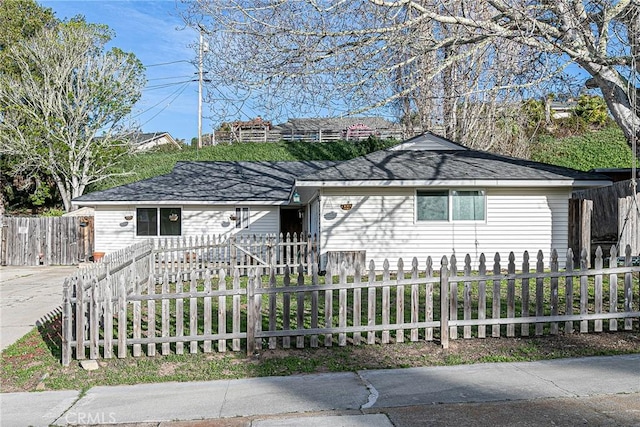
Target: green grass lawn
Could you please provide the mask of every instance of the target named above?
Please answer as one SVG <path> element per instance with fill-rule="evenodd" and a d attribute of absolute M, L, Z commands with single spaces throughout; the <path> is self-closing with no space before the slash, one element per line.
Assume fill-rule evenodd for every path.
<path fill-rule="evenodd" d="M 309 338 L 305 338 L 306 349 L 281 349 L 280 341 L 277 349 L 269 351 L 266 338 L 257 354 L 247 357 L 245 348 L 237 352 L 230 351 L 230 340 L 227 340 L 228 352 L 217 353 L 217 342 L 213 342 L 214 353 L 203 353 L 200 342 L 197 354 L 189 354 L 189 344 L 185 343 L 185 354 L 176 356 L 174 343 L 171 355 L 145 356 L 146 345 L 142 345 L 143 357 L 100 359 L 100 368 L 96 371 L 84 371 L 76 360 L 68 367 L 61 366 L 61 323 L 59 315 L 35 329 L 3 352 L 0 358 L 2 391 L 77 389 L 85 390 L 93 386 L 175 381 L 197 381 L 261 376 L 350 371 L 354 370 L 446 365 L 469 363 L 537 360 L 550 358 L 632 353 L 640 353 L 640 336 L 637 318 L 631 331 L 592 333 L 564 333 L 561 326 L 559 335 L 547 335 L 549 325 L 545 324 L 544 336 L 535 336 L 532 325 L 529 337 L 504 338 L 504 326 L 501 338 L 476 338 L 451 340 L 449 349 L 443 350 L 438 341 L 438 330 L 434 329 L 435 341 L 424 341 L 424 328 L 420 333 L 420 341 L 381 345 L 379 331 L 375 345 L 364 344 L 367 335 L 360 346 L 337 347 L 337 334 L 333 334 L 333 347 L 323 347 L 323 337 L 319 336 L 319 348 L 308 348 Z M 262 330 L 269 330 L 267 310 L 270 296 L 264 296 L 262 302 Z M 290 298 L 289 320 L 292 326 L 296 325 L 297 297 Z M 310 293 L 306 292 L 304 301 L 305 327 L 309 327 Z M 184 298 L 184 331 L 189 334 L 189 300 Z M 320 308 L 320 327 L 324 324 L 324 296 L 321 291 L 318 300 Z M 434 318 L 439 316 L 438 284 L 434 288 Z M 363 316 L 361 323 L 366 325 L 367 291 L 362 291 Z M 282 295 L 278 295 L 276 302 L 281 325 L 284 306 Z M 338 314 L 338 291 L 334 290 L 333 309 L 334 316 Z M 424 314 L 424 286 L 421 286 L 420 310 Z M 395 306 L 396 289 L 392 288 L 389 295 L 392 306 Z M 411 287 L 405 286 L 405 303 L 409 304 Z M 380 289 L 376 292 L 376 306 L 380 308 L 382 293 Z M 506 285 L 501 285 L 501 301 L 506 301 Z M 229 311 L 232 303 L 232 297 L 227 297 L 224 303 Z M 231 331 L 231 314 L 227 313 L 227 330 Z M 549 301 L 548 284 L 545 284 L 544 300 Z M 353 292 L 348 294 L 348 306 L 351 311 Z M 197 303 L 197 311 L 203 311 L 202 298 Z M 458 297 L 461 302 L 463 284 L 459 284 Z M 161 313 L 160 302 L 156 302 L 156 316 Z M 146 313 L 147 302 L 142 302 L 143 318 Z M 376 312 L 376 324 L 382 321 L 380 312 Z M 639 295 L 636 280 L 632 294 Z M 352 323 L 353 313 L 349 311 L 348 324 Z M 332 317 L 333 324 L 338 325 L 338 317 Z M 156 329 L 161 323 L 161 319 L 156 317 Z M 218 299 L 212 298 L 214 310 Z M 489 318 L 492 307 L 488 306 L 487 313 Z M 473 287 L 472 294 L 477 295 L 477 288 Z M 175 311 L 175 302 L 171 303 L 171 310 Z M 291 338 L 291 345 L 295 347 L 295 338 Z M 405 331 L 405 341 L 409 336 L 409 331 Z M 390 321 L 395 319 L 392 309 Z M 464 315 L 459 309 L 458 319 Z M 246 298 L 240 302 L 246 307 Z M 218 319 L 215 310 L 212 319 Z M 172 322 L 172 335 L 176 329 Z M 392 343 L 395 331 L 391 330 Z M 518 286 L 516 296 L 522 290 Z M 198 329 L 203 327 L 200 319 Z M 487 296 L 488 304 L 493 299 Z M 605 321 L 605 332 L 609 324 Z M 590 331 L 594 328 L 591 320 Z"/>

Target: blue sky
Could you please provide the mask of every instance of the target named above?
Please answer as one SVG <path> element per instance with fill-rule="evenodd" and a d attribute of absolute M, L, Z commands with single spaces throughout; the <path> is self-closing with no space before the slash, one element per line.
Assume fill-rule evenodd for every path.
<path fill-rule="evenodd" d="M 74 1 L 66 0 L 38 0 L 40 5 L 53 9 L 57 18 L 64 19 L 83 14 L 88 22 L 106 24 L 116 33 L 110 45 L 135 54 L 147 68 L 147 86 L 143 92 L 143 97 L 136 105 L 135 120 L 144 132 L 170 132 L 175 139 L 184 139 L 188 142 L 198 134 L 198 94 L 197 69 L 192 62 L 196 60 L 198 33 L 192 29 L 185 27 L 178 10 L 181 5 L 173 0 L 140 1 L 130 0 L 107 1 L 93 0 Z M 209 114 L 206 103 L 203 107 L 203 133 L 211 133 L 212 123 L 205 117 Z"/>
<path fill-rule="evenodd" d="M 185 26 L 180 14 L 181 3 L 175 0 L 37 0 L 40 4 L 53 10 L 57 18 L 65 19 L 80 15 L 84 15 L 88 22 L 106 24 L 116 33 L 111 45 L 135 54 L 146 67 L 147 84 L 141 100 L 135 106 L 134 120 L 143 132 L 170 132 L 175 139 L 185 139 L 188 144 L 198 134 L 198 92 L 196 60 L 197 54 L 198 32 Z M 203 106 L 203 133 L 210 133 L 216 123 L 206 117 L 212 115 L 206 102 Z M 243 105 L 239 119 L 248 119 L 260 114 L 249 105 Z M 587 78 L 583 71 L 573 64 L 567 70 L 572 74 Z"/>

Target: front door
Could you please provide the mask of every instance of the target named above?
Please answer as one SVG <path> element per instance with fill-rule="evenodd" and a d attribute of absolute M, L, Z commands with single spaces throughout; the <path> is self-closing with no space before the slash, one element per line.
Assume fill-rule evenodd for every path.
<path fill-rule="evenodd" d="M 303 231 L 303 209 L 295 208 L 280 208 L 280 232 L 285 236 L 289 233 L 292 237 L 294 233 L 298 236 L 299 240 Z"/>

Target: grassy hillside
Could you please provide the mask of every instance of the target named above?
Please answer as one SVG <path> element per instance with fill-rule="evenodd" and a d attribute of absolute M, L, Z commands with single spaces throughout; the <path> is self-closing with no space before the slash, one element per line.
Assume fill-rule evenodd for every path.
<path fill-rule="evenodd" d="M 390 140 L 385 141 L 369 140 L 355 143 L 342 141 L 323 143 L 296 142 L 290 143 L 281 142 L 277 143 L 246 143 L 205 147 L 199 150 L 191 147 L 185 147 L 181 150 L 161 150 L 141 153 L 130 157 L 117 167 L 117 172 L 123 172 L 130 171 L 126 175 L 102 182 L 92 187 L 89 191 L 96 191 L 169 173 L 177 161 L 294 161 L 317 160 L 347 160 L 380 149 L 396 145 L 400 141 Z"/>
<path fill-rule="evenodd" d="M 591 131 L 579 136 L 563 138 L 555 138 L 548 136 L 541 137 L 531 148 L 531 156 L 533 160 L 586 171 L 596 168 L 614 168 L 631 167 L 633 155 L 620 128 L 615 125 L 598 131 Z"/>
<path fill-rule="evenodd" d="M 126 175 L 96 184 L 89 191 L 100 190 L 168 173 L 171 171 L 177 161 L 293 161 L 316 160 L 347 160 L 380 149 L 395 145 L 399 142 L 392 140 L 386 141 L 370 140 L 356 143 L 343 141 L 324 143 L 295 142 L 291 143 L 246 143 L 205 147 L 201 149 L 186 147 L 181 150 L 161 150 L 137 154 L 128 158 L 118 167 L 118 171 L 130 171 Z M 613 167 L 630 167 L 633 156 L 620 129 L 616 127 L 611 127 L 601 130 L 588 132 L 580 136 L 561 138 L 543 136 L 531 146 L 531 159 L 538 161 L 583 170 Z"/>

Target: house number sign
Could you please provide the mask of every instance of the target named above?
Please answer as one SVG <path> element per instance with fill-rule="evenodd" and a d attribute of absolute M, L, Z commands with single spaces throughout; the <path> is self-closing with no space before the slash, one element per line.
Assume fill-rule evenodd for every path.
<path fill-rule="evenodd" d="M 348 204 L 341 204 L 340 207 L 341 209 L 346 211 L 351 210 L 353 205 L 350 203 L 346 203 Z"/>

